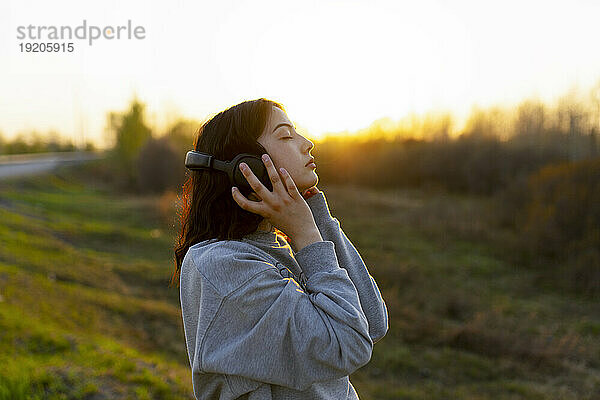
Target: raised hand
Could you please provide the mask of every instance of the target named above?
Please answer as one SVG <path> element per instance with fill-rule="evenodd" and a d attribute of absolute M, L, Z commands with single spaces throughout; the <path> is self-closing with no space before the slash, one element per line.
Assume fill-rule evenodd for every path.
<path fill-rule="evenodd" d="M 252 201 L 246 198 L 236 187 L 232 187 L 232 195 L 237 204 L 243 209 L 262 216 L 270 223 L 290 236 L 298 252 L 303 247 L 311 243 L 322 240 L 311 211 L 303 196 L 299 192 L 292 178 L 284 168 L 280 168 L 280 174 L 276 169 L 271 159 L 265 154 L 263 160 L 273 186 L 272 192 L 265 187 L 245 163 L 240 163 L 240 169 L 256 195 L 262 201 Z"/>

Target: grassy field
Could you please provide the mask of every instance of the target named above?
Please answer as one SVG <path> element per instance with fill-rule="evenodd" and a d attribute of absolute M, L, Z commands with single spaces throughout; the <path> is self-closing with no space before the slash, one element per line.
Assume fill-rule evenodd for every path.
<path fill-rule="evenodd" d="M 511 249 L 516 239 L 512 233 L 494 228 L 494 203 L 488 199 L 406 190 L 375 192 L 351 187 L 323 186 L 333 213 L 360 252 L 382 290 L 390 315 L 390 332 L 375 347 L 371 362 L 350 377 L 362 399 L 600 399 L 600 303 L 540 284 L 540 270 L 528 268 Z M 179 310 L 178 289 L 167 287 L 173 264 L 174 217 L 173 196 L 122 196 L 94 181 L 84 180 L 83 174 L 65 169 L 43 176 L 0 181 L 0 400 L 27 398 L 75 399 L 152 398 L 191 398 L 191 382 Z"/>

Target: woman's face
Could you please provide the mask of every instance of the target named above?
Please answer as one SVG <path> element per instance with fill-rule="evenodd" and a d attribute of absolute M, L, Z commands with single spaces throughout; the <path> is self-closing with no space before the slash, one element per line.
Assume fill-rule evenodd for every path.
<path fill-rule="evenodd" d="M 280 167 L 285 168 L 289 173 L 293 179 L 300 193 L 307 189 L 317 185 L 319 179 L 314 167 L 306 165 L 312 157 L 310 152 L 314 146 L 312 142 L 296 132 L 293 126 L 285 112 L 277 107 L 273 106 L 265 128 L 261 135 L 257 140 L 267 151 L 278 171 Z"/>

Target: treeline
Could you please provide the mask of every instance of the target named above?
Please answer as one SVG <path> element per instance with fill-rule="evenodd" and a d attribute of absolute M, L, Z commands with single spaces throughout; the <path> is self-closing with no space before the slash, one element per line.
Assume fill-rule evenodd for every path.
<path fill-rule="evenodd" d="M 323 182 L 344 183 L 375 188 L 411 187 L 434 187 L 453 192 L 489 195 L 493 195 L 523 175 L 527 175 L 545 165 L 566 160 L 566 156 L 558 149 L 521 148 L 495 138 L 462 135 L 455 139 L 444 141 L 435 140 L 397 139 L 390 141 L 382 139 L 371 139 L 365 142 L 357 141 L 329 140 L 320 144 L 314 152 L 318 167 L 317 171 Z"/>
<path fill-rule="evenodd" d="M 65 152 L 81 150 L 90 151 L 95 150 L 95 146 L 91 142 L 87 142 L 82 148 L 77 147 L 71 140 L 59 138 L 59 135 L 55 132 L 50 132 L 44 135 L 34 131 L 27 133 L 21 133 L 11 140 L 5 139 L 0 132 L 0 155 L 20 154 L 31 153 Z"/>
<path fill-rule="evenodd" d="M 371 127 L 347 136 L 331 136 L 317 144 L 313 152 L 317 160 L 317 170 L 322 182 L 351 184 L 379 188 L 410 187 L 438 187 L 444 190 L 482 195 L 493 195 L 506 189 L 509 185 L 547 165 L 568 161 L 572 162 L 597 158 L 600 154 L 600 83 L 587 93 L 569 92 L 551 106 L 534 99 L 528 99 L 513 108 L 491 107 L 487 109 L 474 108 L 461 132 L 455 132 L 453 116 L 448 113 L 410 116 L 396 123 L 384 124 L 377 120 Z M 153 131 L 146 121 L 144 104 L 135 98 L 127 111 L 108 114 L 107 131 L 114 144 L 112 151 L 113 163 L 121 188 L 153 192 L 180 189 L 186 173 L 183 163 L 184 154 L 192 148 L 195 135 L 201 123 L 196 121 L 180 119 L 161 132 Z"/>

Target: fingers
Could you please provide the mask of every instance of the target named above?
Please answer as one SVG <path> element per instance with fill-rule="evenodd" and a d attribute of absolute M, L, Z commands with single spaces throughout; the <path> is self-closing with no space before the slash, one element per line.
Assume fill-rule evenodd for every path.
<path fill-rule="evenodd" d="M 232 189 L 232 196 L 235 202 L 243 209 L 250 212 L 261 215 L 261 216 L 266 217 L 262 203 L 248 200 L 239 190 L 235 185 Z"/>
<path fill-rule="evenodd" d="M 297 199 L 301 196 L 292 178 L 289 174 L 286 169 L 282 167 L 280 170 L 282 174 L 283 178 L 283 182 L 285 187 L 292 198 Z"/>
<path fill-rule="evenodd" d="M 240 163 L 239 167 L 242 173 L 256 194 L 260 199 L 265 200 L 271 192 L 264 186 L 251 170 L 246 163 Z"/>
<path fill-rule="evenodd" d="M 264 163 L 273 186 L 274 191 L 282 192 L 286 190 L 281 180 L 280 176 L 275 167 L 271 159 L 267 154 L 263 154 L 262 159 Z"/>
<path fill-rule="evenodd" d="M 270 192 L 254 174 L 246 163 L 240 163 L 239 167 L 242 173 L 255 193 L 262 201 L 258 202 L 250 200 L 240 193 L 236 187 L 232 187 L 232 195 L 237 204 L 243 209 L 268 218 L 269 210 L 269 206 L 274 207 L 273 201 L 277 201 L 275 193 L 282 195 L 285 193 L 296 200 L 303 198 L 292 178 L 285 168 L 280 168 L 281 176 L 279 174 L 269 156 L 264 153 L 263 160 L 275 192 Z"/>

